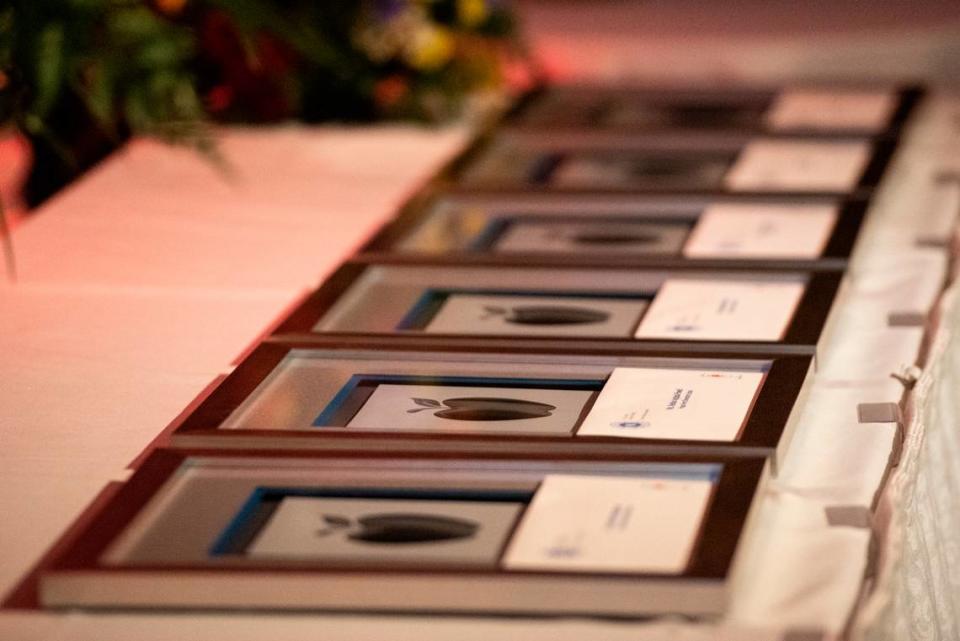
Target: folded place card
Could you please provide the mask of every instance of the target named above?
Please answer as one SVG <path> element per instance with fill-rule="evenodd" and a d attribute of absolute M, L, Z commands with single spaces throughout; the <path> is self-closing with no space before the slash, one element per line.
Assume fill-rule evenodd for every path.
<path fill-rule="evenodd" d="M 836 206 L 831 204 L 802 205 L 750 204 L 715 204 L 708 207 L 700 217 L 683 249 L 683 255 L 690 258 L 816 258 L 821 255 L 836 224 L 838 214 Z"/>
<path fill-rule="evenodd" d="M 847 192 L 855 188 L 865 170 L 871 155 L 871 144 L 867 141 L 806 141 L 784 140 L 759 140 L 747 144 L 724 179 L 725 187 L 736 191 Z"/>
<path fill-rule="evenodd" d="M 503 563 L 506 569 L 587 572 L 623 572 L 678 573 L 687 567 L 714 485 L 709 478 L 673 479 L 551 475 L 543 479 L 508 548 Z"/>
<path fill-rule="evenodd" d="M 746 422 L 764 379 L 765 372 L 647 368 L 615 368 L 577 432 L 577 436 L 612 436 L 630 438 L 719 441 L 735 442 Z"/>
<path fill-rule="evenodd" d="M 781 92 L 775 99 L 766 116 L 767 125 L 774 130 L 794 130 L 799 129 L 822 130 L 875 131 L 882 130 L 890 121 L 900 99 L 896 93 L 889 91 L 852 91 L 795 89 Z"/>
<path fill-rule="evenodd" d="M 656 339 L 708 340 L 778 340 L 782 337 L 805 290 L 803 282 L 736 282 L 707 279 L 675 279 L 665 280 L 635 332 L 635 338 Z"/>

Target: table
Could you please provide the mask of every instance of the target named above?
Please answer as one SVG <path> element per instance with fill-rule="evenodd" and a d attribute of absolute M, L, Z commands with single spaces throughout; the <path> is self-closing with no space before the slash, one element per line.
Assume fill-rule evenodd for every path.
<path fill-rule="evenodd" d="M 230 367 L 275 319 L 357 247 L 411 190 L 467 139 L 468 129 L 289 127 L 224 130 L 221 145 L 234 170 L 225 176 L 191 152 L 137 140 L 41 209 L 15 232 L 21 278 L 17 285 L 0 284 L 0 511 L 0 592 L 7 593 L 104 484 L 128 477 L 128 465 L 200 391 Z M 896 423 L 858 423 L 857 403 L 897 401 L 905 388 L 891 376 L 914 362 L 923 339 L 923 327 L 888 326 L 889 313 L 925 313 L 935 307 L 949 265 L 942 243 L 951 234 L 956 196 L 949 184 L 935 185 L 933 177 L 944 170 L 960 171 L 960 99 L 943 94 L 926 106 L 881 190 L 854 259 L 827 349 L 820 354 L 814 387 L 782 476 L 764 499 L 758 530 L 767 533 L 745 561 L 728 619 L 696 625 L 673 619 L 639 623 L 565 620 L 278 615 L 0 612 L 0 639 L 381 639 L 739 639 L 799 639 L 812 629 L 837 633 L 847 626 L 854 603 L 865 600 L 852 632 L 869 639 L 948 638 L 955 633 L 960 607 L 953 496 L 957 495 L 954 394 L 960 349 L 953 345 L 959 303 L 952 291 L 942 298 L 938 339 L 909 403 L 902 463 L 891 477 L 875 519 L 883 553 L 875 563 L 869 554 L 873 532 L 853 517 L 827 526 L 827 514 L 855 516 L 872 502 L 898 437 Z M 641 75 L 670 67 L 686 78 L 721 77 L 725 79 L 773 79 L 814 69 L 830 50 L 812 56 L 796 38 L 727 50 L 714 66 L 702 67 L 708 38 L 677 66 L 642 64 L 619 55 L 633 43 L 615 37 L 592 64 L 609 76 Z M 919 66 L 930 52 L 948 52 L 951 32 L 943 28 L 929 47 L 912 46 L 910 33 L 897 39 L 886 60 L 899 59 L 888 74 Z M 853 47 L 840 69 L 884 67 Z M 547 24 L 536 38 L 554 52 L 564 45 Z M 676 34 L 671 45 L 659 40 L 653 51 L 681 51 L 684 39 Z M 875 577 L 873 593 L 861 597 L 864 572 Z M 584 74 L 586 62 L 567 71 Z M 770 51 L 782 54 L 776 67 Z"/>

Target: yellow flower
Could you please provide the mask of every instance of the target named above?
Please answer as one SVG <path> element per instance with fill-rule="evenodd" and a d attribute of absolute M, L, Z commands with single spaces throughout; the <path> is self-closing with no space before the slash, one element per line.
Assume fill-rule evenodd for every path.
<path fill-rule="evenodd" d="M 448 62 L 453 56 L 455 48 L 454 38 L 448 30 L 440 27 L 425 24 L 414 33 L 404 52 L 404 58 L 411 67 L 425 71 L 430 71 L 438 69 Z"/>
<path fill-rule="evenodd" d="M 469 28 L 477 26 L 487 18 L 488 14 L 488 9 L 485 0 L 457 0 L 456 6 L 458 19 L 461 24 Z"/>

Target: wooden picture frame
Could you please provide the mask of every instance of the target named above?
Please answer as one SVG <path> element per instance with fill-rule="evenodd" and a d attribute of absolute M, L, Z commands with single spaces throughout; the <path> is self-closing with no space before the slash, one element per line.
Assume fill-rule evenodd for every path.
<path fill-rule="evenodd" d="M 570 348 L 559 354 L 546 345 L 529 344 L 516 352 L 491 351 L 479 352 L 468 341 L 443 347 L 399 343 L 395 340 L 376 342 L 266 342 L 254 350 L 171 434 L 171 444 L 182 447 L 322 451 L 455 452 L 479 455 L 498 453 L 592 456 L 703 453 L 733 457 L 772 456 L 774 468 L 787 450 L 807 390 L 813 359 L 810 355 L 702 353 L 683 355 L 672 352 L 636 349 L 628 353 Z M 353 429 L 316 423 L 334 402 L 342 402 L 343 392 L 357 374 L 415 375 L 436 380 L 445 376 L 494 377 L 518 380 L 549 379 L 573 383 L 595 382 L 597 391 L 603 389 L 610 374 L 617 368 L 638 368 L 691 371 L 762 372 L 762 381 L 741 416 L 736 438 L 721 440 L 622 437 L 531 432 L 435 431 L 412 429 Z M 586 418 L 586 412 L 578 418 L 578 429 Z M 596 400 L 592 397 L 584 408 L 589 409 Z"/>
<path fill-rule="evenodd" d="M 633 266 L 662 262 L 680 262 L 709 266 L 746 265 L 769 269 L 802 268 L 813 263 L 844 266 L 851 253 L 870 201 L 857 198 L 838 198 L 711 195 L 662 195 L 510 193 L 482 194 L 452 190 L 427 190 L 411 198 L 401 209 L 361 250 L 361 256 L 368 260 L 396 256 L 405 260 L 420 262 L 438 261 L 466 263 L 479 259 L 497 259 L 522 264 L 552 261 L 558 265 L 607 264 L 614 266 Z M 794 212 L 799 217 L 810 211 L 834 213 L 834 220 L 818 253 L 800 255 L 783 252 L 760 255 L 747 251 L 710 254 L 706 252 L 694 253 L 687 251 L 694 232 L 707 211 L 728 210 L 732 208 L 749 215 L 755 210 L 762 221 L 768 211 Z M 603 222 L 620 221 L 675 225 L 683 228 L 681 246 L 666 250 L 622 243 L 613 246 L 613 252 L 598 244 L 582 244 L 567 251 L 491 247 L 490 231 L 499 231 L 518 220 L 581 221 L 587 227 L 596 226 L 596 218 Z"/>
<path fill-rule="evenodd" d="M 612 295 L 655 301 L 660 284 L 685 279 L 712 279 L 725 282 L 803 283 L 803 289 L 778 338 L 735 339 L 639 338 L 627 331 L 616 336 L 594 336 L 588 328 L 564 334 L 557 350 L 567 349 L 574 341 L 627 348 L 636 344 L 684 351 L 692 342 L 723 350 L 731 344 L 745 348 L 758 347 L 770 351 L 813 353 L 828 321 L 832 303 L 841 285 L 843 273 L 829 266 L 787 271 L 757 271 L 747 267 L 720 269 L 693 266 L 677 260 L 672 264 L 653 263 L 641 270 L 638 264 L 631 269 L 594 265 L 560 269 L 551 261 L 529 261 L 521 267 L 498 259 L 472 261 L 469 265 L 452 265 L 439 261 L 432 263 L 407 262 L 388 255 L 379 263 L 363 259 L 345 264 L 301 303 L 277 329 L 274 335 L 304 338 L 313 334 L 404 336 L 424 338 L 471 337 L 477 344 L 497 338 L 522 344 L 525 339 L 546 337 L 522 333 L 490 335 L 482 332 L 426 333 L 418 329 L 395 329 L 417 303 L 432 292 L 469 291 L 491 293 L 552 293 L 570 300 Z M 637 319 L 642 323 L 646 310 Z"/>
<path fill-rule="evenodd" d="M 489 131 L 479 136 L 441 171 L 436 180 L 437 185 L 490 194 L 510 192 L 580 194 L 585 193 L 660 194 L 683 193 L 697 195 L 725 194 L 778 196 L 867 197 L 879 183 L 896 147 L 896 139 L 884 137 L 838 136 L 827 138 L 803 138 L 734 132 L 702 133 L 674 132 L 628 133 L 587 129 L 552 131 L 511 129 Z M 820 169 L 812 173 L 811 162 Z"/>
<path fill-rule="evenodd" d="M 523 95 L 503 118 L 502 126 L 509 128 L 538 129 L 597 129 L 626 132 L 671 130 L 697 132 L 742 131 L 811 137 L 845 135 L 897 136 L 924 93 L 920 86 L 891 86 L 887 87 L 843 85 L 741 89 L 690 89 L 582 84 L 542 85 Z M 867 97 L 867 120 L 858 125 L 849 123 L 779 122 L 770 118 L 774 102 L 791 94 L 793 99 L 801 98 L 798 94 L 819 94 L 824 107 L 849 111 L 863 105 L 863 96 Z M 881 121 L 877 117 L 877 105 L 889 115 Z M 840 97 L 840 101 L 830 105 L 830 94 Z"/>
<path fill-rule="evenodd" d="M 39 600 L 47 608 L 273 610 L 300 610 L 514 614 L 549 616 L 579 615 L 632 617 L 671 613 L 697 617 L 723 613 L 738 549 L 749 545 L 751 506 L 766 471 L 762 459 L 651 456 L 636 460 L 499 456 L 465 459 L 449 456 L 416 455 L 397 460 L 377 454 L 354 455 L 313 453 L 215 452 L 200 450 L 156 450 L 121 489 L 99 508 L 85 514 L 77 536 L 40 571 Z M 692 539 L 681 566 L 672 571 L 635 569 L 627 567 L 530 569 L 505 560 L 504 547 L 496 552 L 492 566 L 473 566 L 454 560 L 405 565 L 392 560 L 325 562 L 313 556 L 292 557 L 232 552 L 218 555 L 214 543 L 220 541 L 257 491 L 289 488 L 303 494 L 318 490 L 352 496 L 376 490 L 407 491 L 468 492 L 475 501 L 479 493 L 491 492 L 521 503 L 522 513 L 506 531 L 504 546 L 515 543 L 531 515 L 530 501 L 558 478 L 626 482 L 646 492 L 653 481 L 708 490 L 682 529 Z M 595 502 L 617 499 L 599 494 Z M 603 549 L 605 539 L 593 544 Z"/>

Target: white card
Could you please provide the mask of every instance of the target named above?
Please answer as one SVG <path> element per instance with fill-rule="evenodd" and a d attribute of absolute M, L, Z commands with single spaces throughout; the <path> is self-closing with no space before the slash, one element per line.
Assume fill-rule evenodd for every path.
<path fill-rule="evenodd" d="M 503 564 L 508 569 L 587 572 L 642 572 L 672 574 L 681 573 L 687 566 L 714 484 L 708 479 L 669 479 L 555 475 L 544 479 L 525 513 L 504 557 Z"/>
<path fill-rule="evenodd" d="M 717 204 L 709 206 L 700 217 L 683 250 L 685 256 L 695 258 L 733 257 L 756 258 L 816 258 L 821 255 L 837 220 L 837 211 L 834 205 Z"/>
<path fill-rule="evenodd" d="M 643 368 L 615 368 L 586 418 L 577 432 L 577 436 L 611 436 L 635 438 L 722 441 L 731 442 L 737 439 L 764 378 L 764 372 Z"/>
<path fill-rule="evenodd" d="M 774 130 L 793 130 L 797 129 L 855 131 L 868 133 L 881 131 L 889 124 L 899 99 L 893 91 L 841 91 L 796 89 L 782 92 L 776 97 L 766 116 L 767 125 Z"/>
<path fill-rule="evenodd" d="M 870 159 L 871 147 L 868 141 L 827 141 L 757 140 L 746 145 L 733 166 L 723 180 L 728 189 L 737 191 L 847 192 L 855 188 Z"/>
<path fill-rule="evenodd" d="M 782 337 L 805 290 L 805 282 L 725 281 L 721 279 L 667 279 L 662 285 L 634 334 L 635 338 L 697 340 L 778 340 Z"/>

